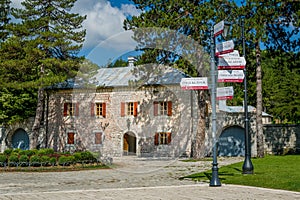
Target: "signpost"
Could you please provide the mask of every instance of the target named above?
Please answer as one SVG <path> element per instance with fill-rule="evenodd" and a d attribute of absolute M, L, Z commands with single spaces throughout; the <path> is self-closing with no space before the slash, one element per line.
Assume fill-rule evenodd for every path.
<path fill-rule="evenodd" d="M 217 100 L 224 100 L 231 99 L 229 100 L 233 99 L 234 91 L 232 86 L 228 86 L 230 87 L 225 87 L 217 88 L 217 97 L 216 95 Z"/>
<path fill-rule="evenodd" d="M 243 70 L 218 70 L 218 82 L 235 82 L 239 83 L 243 82 L 244 78 L 244 74 Z"/>
<path fill-rule="evenodd" d="M 208 84 L 207 77 L 196 77 L 194 78 L 182 78 L 180 84 L 181 88 L 184 90 L 207 90 L 208 88 Z"/>
<path fill-rule="evenodd" d="M 220 22 L 215 25 L 214 26 L 214 37 L 218 36 L 218 35 L 223 33 L 224 29 L 224 21 L 222 21 Z"/>
<path fill-rule="evenodd" d="M 218 60 L 218 69 L 244 69 L 246 65 L 246 61 L 244 57 L 239 57 L 227 56 L 223 56 L 225 57 L 220 57 Z"/>
<path fill-rule="evenodd" d="M 233 50 L 235 51 L 225 54 L 218 55 L 218 57 L 228 57 L 226 56 L 235 57 L 240 57 L 239 51 L 237 50 Z"/>
<path fill-rule="evenodd" d="M 222 54 L 224 54 L 229 53 L 234 51 L 234 44 L 233 40 L 228 40 L 230 41 L 227 41 L 220 43 L 216 45 L 216 50 L 215 55 L 218 56 Z"/>

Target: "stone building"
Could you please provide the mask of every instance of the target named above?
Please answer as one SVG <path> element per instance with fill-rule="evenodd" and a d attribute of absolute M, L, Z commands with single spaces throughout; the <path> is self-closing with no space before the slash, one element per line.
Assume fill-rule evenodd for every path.
<path fill-rule="evenodd" d="M 100 68 L 88 83 L 83 83 L 80 78 L 67 81 L 46 89 L 46 96 L 44 118 L 39 138 L 40 148 L 52 148 L 56 151 L 69 151 L 88 150 L 101 153 L 101 155 L 110 157 L 128 155 L 134 155 L 146 157 L 156 157 L 165 156 L 169 157 L 190 156 L 192 152 L 192 145 L 197 131 L 198 115 L 198 109 L 196 92 L 191 90 L 182 90 L 180 86 L 181 79 L 188 76 L 176 69 L 161 65 L 155 66 L 151 65 L 137 66 L 131 64 L 127 67 L 117 68 Z M 219 101 L 217 108 L 217 124 L 218 156 L 243 156 L 245 147 L 244 128 L 244 113 L 243 106 L 226 106 L 226 101 Z M 30 149 L 32 118 L 23 122 L 1 128 L 0 143 L 2 152 L 7 148 Z M 276 146 L 271 139 L 274 131 L 271 125 L 265 125 L 266 149 L 269 153 L 276 152 L 279 147 L 283 149 L 286 145 L 291 149 L 300 144 L 297 129 L 294 135 L 296 139 L 290 140 L 286 139 L 284 144 L 277 140 Z M 251 156 L 257 156 L 255 107 L 248 106 L 250 125 L 249 130 L 251 138 Z M 211 123 L 211 117 L 209 113 L 206 117 L 205 138 L 205 154 L 209 156 L 212 152 Z M 266 118 L 271 118 L 269 114 L 263 113 Z M 206 105 L 209 109 L 209 98 Z M 282 137 L 277 134 L 277 138 Z"/>

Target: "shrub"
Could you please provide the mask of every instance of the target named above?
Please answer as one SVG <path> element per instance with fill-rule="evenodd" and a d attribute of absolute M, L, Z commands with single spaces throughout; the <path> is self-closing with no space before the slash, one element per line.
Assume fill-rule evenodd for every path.
<path fill-rule="evenodd" d="M 50 157 L 48 156 L 42 156 L 41 159 L 41 164 L 44 166 L 48 166 L 50 163 Z"/>
<path fill-rule="evenodd" d="M 58 163 L 59 165 L 64 166 L 68 166 L 69 164 L 69 160 L 67 156 L 61 156 L 60 158 L 59 156 Z"/>
<path fill-rule="evenodd" d="M 30 165 L 36 167 L 42 166 L 41 165 L 41 158 L 38 156 L 36 155 L 34 155 L 30 157 Z"/>
<path fill-rule="evenodd" d="M 85 152 L 81 152 L 81 156 L 82 160 L 83 161 L 87 163 L 91 163 L 96 162 L 96 159 L 92 153 L 88 151 L 83 151 Z"/>
<path fill-rule="evenodd" d="M 77 163 L 75 161 L 75 157 L 73 155 L 71 156 L 66 157 L 68 158 L 68 163 L 73 165 L 73 164 Z"/>
<path fill-rule="evenodd" d="M 36 154 L 37 150 L 24 150 L 24 152 L 23 150 L 24 154 L 28 156 L 29 157 L 30 157 Z"/>
<path fill-rule="evenodd" d="M 8 165 L 11 167 L 17 166 L 17 165 L 19 161 L 18 156 L 16 155 L 10 155 L 8 159 Z"/>
<path fill-rule="evenodd" d="M 17 149 L 13 149 L 12 153 L 13 152 L 19 154 L 22 150 L 18 148 Z"/>
<path fill-rule="evenodd" d="M 58 160 L 54 157 L 51 157 L 49 161 L 52 166 L 55 166 L 57 161 Z"/>
<path fill-rule="evenodd" d="M 54 153 L 54 150 L 49 148 L 44 148 L 46 149 L 42 149 L 38 150 L 37 154 L 40 155 L 50 155 Z"/>
<path fill-rule="evenodd" d="M 4 149 L 4 153 L 6 156 L 10 156 L 11 152 L 12 154 L 13 149 L 6 149 L 5 151 Z"/>
<path fill-rule="evenodd" d="M 0 166 L 2 167 L 6 166 L 7 160 L 7 156 L 2 154 L 0 156 Z"/>
<path fill-rule="evenodd" d="M 80 152 L 77 152 L 73 154 L 74 158 L 75 158 L 75 162 L 80 163 L 82 161 L 82 157 Z"/>
<path fill-rule="evenodd" d="M 29 165 L 29 157 L 26 155 L 21 155 L 19 159 L 19 165 L 23 167 L 24 167 Z"/>

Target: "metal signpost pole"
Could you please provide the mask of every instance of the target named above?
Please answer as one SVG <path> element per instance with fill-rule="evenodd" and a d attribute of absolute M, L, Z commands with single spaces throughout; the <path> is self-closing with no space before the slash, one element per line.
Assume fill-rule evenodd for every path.
<path fill-rule="evenodd" d="M 245 128 L 245 158 L 242 169 L 243 170 L 243 174 L 253 174 L 253 165 L 251 161 L 251 139 L 249 133 L 249 119 L 248 115 L 247 92 L 247 74 L 246 67 L 245 65 L 244 72 L 244 108 L 245 120 L 244 124 Z M 242 34 L 243 52 L 243 56 L 246 57 L 245 52 L 245 44 L 244 25 L 244 19 L 242 19 L 242 25 L 241 23 L 242 30 Z"/>
<path fill-rule="evenodd" d="M 212 115 L 212 130 L 213 148 L 213 152 L 212 175 L 209 186 L 221 186 L 221 183 L 218 176 L 218 172 L 217 153 L 217 149 L 216 130 L 216 75 L 215 56 L 215 46 L 214 29 L 212 25 L 211 36 L 211 59 L 210 63 L 211 67 L 211 78 L 212 82 L 211 89 L 211 95 Z"/>

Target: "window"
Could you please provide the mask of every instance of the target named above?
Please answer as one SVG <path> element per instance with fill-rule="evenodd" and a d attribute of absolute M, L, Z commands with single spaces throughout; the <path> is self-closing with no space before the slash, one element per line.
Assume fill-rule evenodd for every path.
<path fill-rule="evenodd" d="M 79 116 L 79 103 L 64 103 L 64 108 L 63 115 L 66 116 Z"/>
<path fill-rule="evenodd" d="M 163 115 L 172 116 L 172 102 L 170 101 L 159 101 L 161 102 L 156 102 L 152 103 L 154 104 L 154 116 Z"/>
<path fill-rule="evenodd" d="M 75 142 L 74 143 L 75 140 L 74 139 L 75 133 L 73 132 L 68 132 L 67 135 L 67 144 L 70 145 L 74 144 Z"/>
<path fill-rule="evenodd" d="M 154 144 L 157 145 L 167 145 L 171 143 L 171 132 L 159 132 L 161 133 L 156 133 L 154 137 Z"/>
<path fill-rule="evenodd" d="M 106 116 L 106 103 L 91 103 L 91 116 L 95 116 L 95 114 L 98 118 L 99 117 L 101 116 L 105 118 Z"/>
<path fill-rule="evenodd" d="M 95 144 L 99 145 L 102 144 L 102 132 L 97 132 L 93 133 L 95 134 Z"/>
<path fill-rule="evenodd" d="M 138 110 L 138 102 L 121 102 L 121 116 L 124 117 L 125 115 L 130 116 L 137 116 Z"/>

